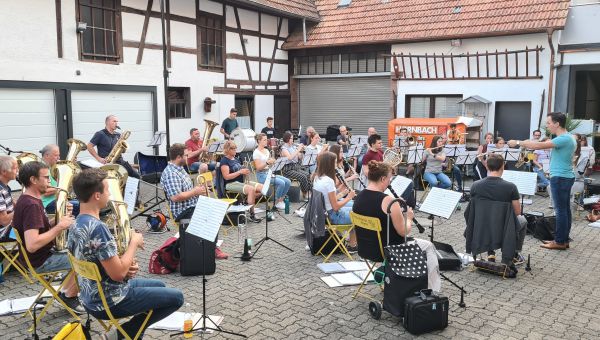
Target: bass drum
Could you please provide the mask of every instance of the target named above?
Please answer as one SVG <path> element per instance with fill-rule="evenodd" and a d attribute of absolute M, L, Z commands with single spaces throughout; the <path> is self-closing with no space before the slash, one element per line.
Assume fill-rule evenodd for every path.
<path fill-rule="evenodd" d="M 238 128 L 232 131 L 231 135 L 237 147 L 237 153 L 252 151 L 257 147 L 257 143 L 255 138 L 256 134 L 252 129 L 244 129 Z"/>

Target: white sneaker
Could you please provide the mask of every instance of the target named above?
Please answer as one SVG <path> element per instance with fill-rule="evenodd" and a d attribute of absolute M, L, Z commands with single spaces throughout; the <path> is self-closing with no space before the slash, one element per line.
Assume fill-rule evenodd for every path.
<path fill-rule="evenodd" d="M 275 205 L 276 208 L 280 210 L 284 210 L 285 208 L 285 203 L 281 201 L 276 204 Z"/>

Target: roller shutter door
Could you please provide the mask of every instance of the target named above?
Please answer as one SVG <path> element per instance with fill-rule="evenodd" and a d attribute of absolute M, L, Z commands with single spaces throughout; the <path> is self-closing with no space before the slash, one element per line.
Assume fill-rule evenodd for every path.
<path fill-rule="evenodd" d="M 119 126 L 124 130 L 130 130 L 131 134 L 128 140 L 129 149 L 123 156 L 125 160 L 132 162 L 136 152 L 151 154 L 153 150 L 146 145 L 151 141 L 153 134 L 153 116 L 152 93 L 148 92 L 91 91 L 72 91 L 71 96 L 72 105 L 73 137 L 88 143 L 96 131 L 103 129 L 106 115 L 115 114 L 119 120 Z M 82 152 L 79 160 L 92 157 L 86 152 Z"/>
<path fill-rule="evenodd" d="M 353 135 L 366 135 L 368 127 L 374 126 L 383 139 L 387 141 L 387 123 L 391 119 L 390 106 L 391 91 L 389 77 L 359 77 L 355 78 L 299 79 L 299 117 L 303 130 L 308 126 L 312 126 L 321 134 L 325 134 L 328 125 L 346 125 L 352 128 Z"/>

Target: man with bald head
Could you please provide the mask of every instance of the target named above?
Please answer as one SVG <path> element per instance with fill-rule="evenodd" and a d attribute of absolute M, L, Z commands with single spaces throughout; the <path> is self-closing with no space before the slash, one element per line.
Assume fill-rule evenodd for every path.
<path fill-rule="evenodd" d="M 121 136 L 121 133 L 116 132 L 119 122 L 117 116 L 110 114 L 105 119 L 105 127 L 103 130 L 97 131 L 87 145 L 88 152 L 100 163 L 105 164 L 106 162 L 105 158 L 109 155 L 111 151 Z M 115 161 L 115 163 L 123 166 L 127 171 L 129 176 L 136 178 L 140 178 L 140 175 L 134 170 L 130 164 L 121 157 Z M 95 146 L 97 150 L 96 152 Z"/>
<path fill-rule="evenodd" d="M 42 203 L 45 209 L 48 214 L 54 214 L 56 211 L 56 199 L 57 189 L 55 188 L 58 184 L 57 180 L 53 176 L 52 171 L 49 172 L 50 185 L 41 196 Z M 40 152 L 42 156 L 42 160 L 49 168 L 51 170 L 54 165 L 60 160 L 60 151 L 58 145 L 54 144 L 48 144 L 41 149 Z M 73 216 L 77 216 L 79 213 L 79 202 L 75 199 L 70 201 L 73 207 Z"/>

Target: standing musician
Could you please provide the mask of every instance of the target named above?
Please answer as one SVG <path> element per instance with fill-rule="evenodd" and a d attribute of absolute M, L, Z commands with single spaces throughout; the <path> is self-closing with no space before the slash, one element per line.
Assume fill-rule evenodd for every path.
<path fill-rule="evenodd" d="M 261 193 L 262 189 L 262 184 L 250 181 L 244 184 L 244 176 L 248 176 L 250 173 L 250 169 L 243 167 L 239 160 L 235 158 L 237 146 L 233 141 L 230 140 L 225 142 L 223 149 L 224 155 L 221 159 L 220 164 L 220 169 L 225 185 L 225 189 L 230 192 L 246 195 L 248 204 L 253 206 L 250 210 L 250 214 L 249 221 L 258 223 L 262 219 L 257 218 L 254 213 L 254 203 L 255 205 L 257 195 Z"/>
<path fill-rule="evenodd" d="M 200 131 L 196 128 L 191 128 L 190 131 L 190 138 L 185 143 L 186 148 L 184 157 L 187 159 L 187 165 L 190 171 L 194 172 L 203 173 L 209 171 L 214 171 L 216 167 L 216 163 L 212 162 L 208 164 L 200 162 L 199 155 L 203 152 L 208 152 L 208 147 L 204 146 L 204 142 L 200 137 Z"/>
<path fill-rule="evenodd" d="M 105 127 L 103 130 L 97 131 L 87 145 L 87 151 L 99 162 L 105 165 L 106 161 L 105 158 L 109 155 L 113 148 L 120 138 L 121 134 L 115 131 L 118 129 L 118 118 L 114 115 L 108 115 L 105 119 Z M 140 179 L 140 176 L 136 170 L 126 161 L 121 157 L 114 162 L 121 165 L 128 171 L 128 176 Z M 94 148 L 97 147 L 97 153 Z"/>
<path fill-rule="evenodd" d="M 11 194 L 11 190 L 8 184 L 10 181 L 15 180 L 18 174 L 18 164 L 16 160 L 10 156 L 1 155 L 0 158 L 0 241 L 7 239 L 10 233 L 9 227 L 12 221 L 14 213 L 14 202 Z"/>
<path fill-rule="evenodd" d="M 460 131 L 457 130 L 457 124 L 453 123 L 449 125 L 450 129 L 447 132 L 448 145 L 449 144 L 453 145 L 457 144 L 461 144 L 461 135 Z"/>
<path fill-rule="evenodd" d="M 474 169 L 475 179 L 481 179 L 487 177 L 486 159 L 488 151 L 488 146 L 493 146 L 493 141 L 494 137 L 491 132 L 487 132 L 484 137 L 484 141 L 478 148 L 477 153 L 477 157 L 476 161 L 474 165 Z"/>
<path fill-rule="evenodd" d="M 50 186 L 42 196 L 42 202 L 44 206 L 46 213 L 50 214 L 54 214 L 56 211 L 56 196 L 58 191 L 55 187 L 57 186 L 57 180 L 53 177 L 51 172 L 49 172 L 50 179 Z M 51 169 L 59 161 L 60 157 L 60 153 L 58 145 L 54 144 L 49 144 L 45 146 L 39 151 L 42 155 L 42 161 Z M 73 216 L 76 217 L 79 213 L 79 202 L 76 200 L 69 200 L 73 207 Z"/>
<path fill-rule="evenodd" d="M 350 144 L 350 138 L 348 132 L 347 127 L 343 125 L 342 124 L 339 128 L 340 135 L 337 136 L 336 141 L 337 139 L 337 144 L 342 146 L 343 152 L 346 153 L 348 152 L 348 148 Z"/>
<path fill-rule="evenodd" d="M 443 150 L 444 140 L 442 136 L 438 135 L 433 137 L 432 141 L 429 148 L 425 149 L 426 162 L 427 162 L 424 174 L 423 179 L 427 181 L 431 187 L 438 187 L 444 189 L 451 187 L 451 182 L 447 175 L 442 172 L 442 163 L 446 160 L 446 156 Z"/>
<path fill-rule="evenodd" d="M 323 194 L 326 210 L 327 210 L 329 219 L 332 224 L 351 224 L 350 216 L 351 206 L 346 206 L 356 195 L 355 190 L 350 190 L 346 197 L 338 201 L 336 195 L 336 187 L 335 183 L 336 175 L 336 164 L 337 156 L 331 152 L 326 151 L 320 154 L 317 158 L 317 167 L 315 175 L 314 173 L 313 186 L 314 190 L 321 192 Z"/>
<path fill-rule="evenodd" d="M 55 243 L 55 239 L 62 231 L 70 228 L 74 221 L 71 215 L 71 205 L 67 203 L 67 213 L 56 225 L 52 225 L 45 213 L 41 198 L 49 186 L 49 170 L 47 165 L 41 162 L 33 161 L 22 166 L 19 172 L 19 180 L 25 189 L 15 205 L 12 224 L 19 234 L 21 239 L 26 252 L 31 264 L 38 273 L 45 273 L 70 270 L 71 265 L 66 252 L 52 252 Z M 83 312 L 77 298 L 78 289 L 75 277 L 71 276 L 68 282 L 64 283 L 63 289 L 59 294 L 60 299 L 75 312 L 79 313 Z M 22 263 L 26 263 L 21 253 L 18 258 Z"/>
<path fill-rule="evenodd" d="M 199 185 L 194 187 L 191 179 L 183 167 L 186 163 L 184 155 L 186 147 L 182 144 L 176 143 L 169 148 L 169 162 L 161 174 L 161 180 L 169 206 L 174 219 L 177 221 L 191 218 L 198 201 L 198 196 L 202 195 L 206 196 L 207 194 L 205 186 Z M 216 247 L 215 254 L 217 259 L 227 259 L 228 255 Z"/>
<path fill-rule="evenodd" d="M 273 117 L 267 117 L 266 123 L 267 121 L 267 126 L 262 129 L 261 132 L 262 133 L 266 135 L 268 139 L 273 138 L 275 138 L 275 130 L 273 126 L 274 121 Z"/>
<path fill-rule="evenodd" d="M 376 133 L 369 136 L 367 140 L 368 145 L 369 149 L 363 157 L 361 162 L 362 168 L 361 174 L 368 178 L 368 164 L 371 160 L 375 160 L 381 162 L 383 161 L 382 140 L 381 136 Z"/>
<path fill-rule="evenodd" d="M 308 193 L 311 189 L 311 185 L 308 172 L 301 167 L 300 159 L 301 161 L 301 154 L 304 149 L 304 145 L 302 144 L 295 145 L 292 132 L 286 131 L 283 136 L 283 143 L 281 150 L 281 157 L 287 158 L 286 164 L 282 170 L 282 174 L 289 179 L 296 180 L 299 182 L 303 197 L 304 200 L 308 199 Z"/>
<path fill-rule="evenodd" d="M 220 132 L 223 134 L 225 139 L 231 139 L 231 135 L 232 131 L 238 128 L 238 123 L 236 118 L 237 116 L 237 111 L 235 108 L 231 108 L 229 115 L 229 117 L 225 118 L 222 123 L 221 126 Z"/>
<path fill-rule="evenodd" d="M 184 299 L 181 290 L 166 287 L 162 281 L 143 278 L 135 278 L 139 270 L 139 266 L 136 262 L 135 255 L 137 249 L 143 249 L 144 241 L 141 233 L 132 232 L 130 242 L 124 254 L 118 256 L 116 241 L 106 225 L 99 218 L 100 210 L 106 207 L 109 200 L 107 173 L 100 169 L 86 169 L 74 177 L 73 188 L 81 202 L 82 213 L 77 219 L 74 227 L 69 234 L 68 249 L 76 259 L 95 263 L 100 270 L 102 286 L 110 311 L 116 318 L 133 317 L 121 326 L 132 339 L 143 324 L 148 310 L 154 310 L 143 329 L 175 312 L 183 305 Z M 96 282 L 80 275 L 78 283 L 81 287 L 80 299 L 87 312 L 101 320 L 109 319 L 101 300 Z M 102 339 L 118 339 L 119 333 L 115 327 L 104 333 Z"/>
<path fill-rule="evenodd" d="M 256 137 L 258 145 L 253 154 L 253 158 L 255 165 L 257 182 L 264 183 L 268 173 L 268 169 L 275 161 L 275 159 L 270 157 L 270 151 L 266 148 L 268 141 L 267 136 L 260 132 Z M 277 175 L 273 179 L 275 182 L 275 200 L 276 202 L 275 207 L 281 210 L 285 209 L 284 198 L 288 191 L 291 185 L 291 180 L 283 176 Z"/>
<path fill-rule="evenodd" d="M 415 212 L 408 206 L 405 217 L 399 204 L 392 205 L 390 217 L 391 227 L 388 231 L 388 220 L 387 209 L 393 197 L 387 195 L 383 192 L 389 187 L 392 177 L 392 167 L 388 164 L 372 160 L 366 165 L 369 169 L 368 186 L 358 194 L 351 210 L 359 215 L 374 217 L 380 220 L 382 228 L 380 235 L 383 246 L 403 243 L 405 239 L 410 233 Z M 420 248 L 426 252 L 428 273 L 428 288 L 437 292 L 441 291 L 441 281 L 439 273 L 439 265 L 435 249 L 432 243 L 426 240 L 415 239 Z M 377 236 L 375 232 L 360 228 L 354 228 L 355 240 L 358 239 L 359 254 L 374 254 L 373 259 L 380 256 Z M 351 237 L 349 244 L 353 246 Z"/>

